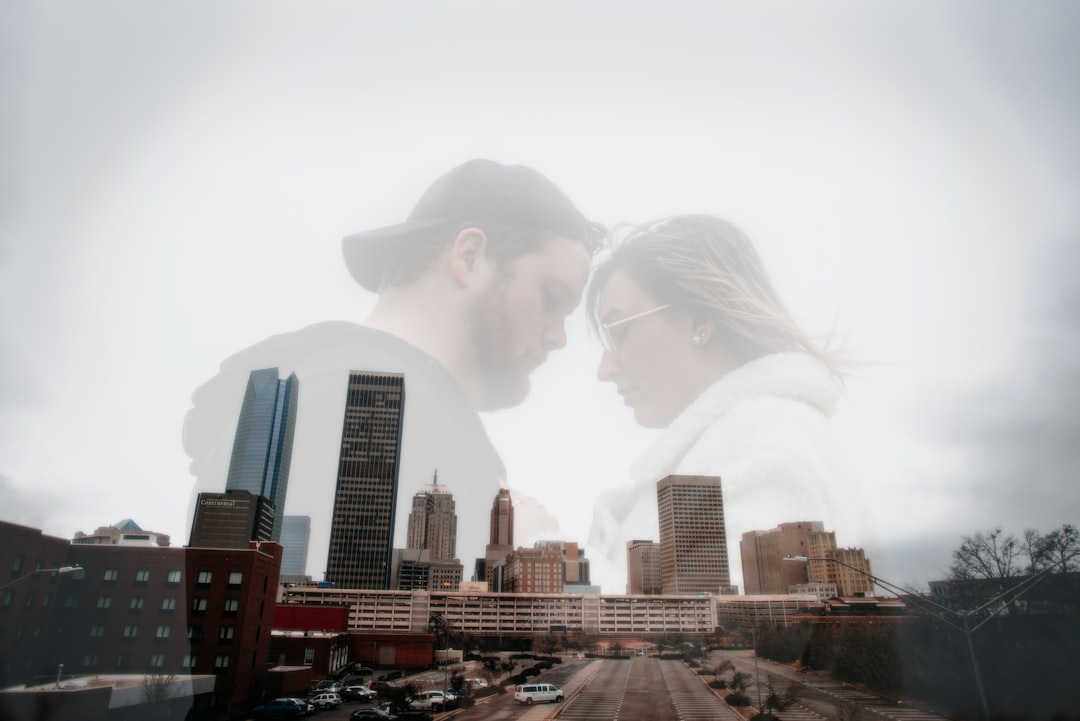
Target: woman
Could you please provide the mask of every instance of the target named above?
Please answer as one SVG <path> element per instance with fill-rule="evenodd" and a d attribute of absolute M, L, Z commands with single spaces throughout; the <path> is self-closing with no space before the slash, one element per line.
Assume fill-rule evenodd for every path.
<path fill-rule="evenodd" d="M 788 521 L 821 521 L 844 542 L 853 543 L 856 499 L 845 463 L 828 425 L 840 396 L 841 364 L 838 357 L 799 329 L 783 305 L 750 241 L 736 228 L 722 219 L 708 216 L 679 216 L 652 222 L 632 231 L 596 272 L 588 296 L 590 320 L 605 346 L 598 374 L 602 381 L 612 382 L 640 425 L 666 430 L 632 466 L 633 486 L 606 493 L 598 502 L 589 544 L 621 568 L 628 539 L 658 537 L 656 482 L 669 474 L 721 476 L 731 584 L 742 585 L 739 542 L 746 531 L 768 530 Z"/>

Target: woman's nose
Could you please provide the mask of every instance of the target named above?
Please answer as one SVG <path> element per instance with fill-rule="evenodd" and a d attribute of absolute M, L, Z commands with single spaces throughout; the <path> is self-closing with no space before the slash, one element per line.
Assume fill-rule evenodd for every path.
<path fill-rule="evenodd" d="M 599 380 L 604 382 L 613 381 L 616 368 L 616 363 L 612 351 L 604 350 L 597 372 L 597 376 Z"/>

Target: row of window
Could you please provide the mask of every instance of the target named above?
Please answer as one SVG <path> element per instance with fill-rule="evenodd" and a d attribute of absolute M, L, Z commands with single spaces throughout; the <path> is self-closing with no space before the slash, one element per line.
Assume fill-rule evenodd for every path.
<path fill-rule="evenodd" d="M 154 653 L 149 656 L 148 667 L 152 669 L 162 669 L 166 667 L 167 658 L 165 653 Z M 230 666 L 231 658 L 230 654 L 216 654 L 214 664 L 215 670 L 227 670 Z M 83 668 L 92 669 L 99 667 L 99 655 L 95 653 L 86 653 L 83 658 Z M 197 663 L 197 654 L 184 654 L 180 665 L 181 669 L 193 669 Z M 130 662 L 126 656 L 122 655 L 116 658 L 115 664 L 118 669 L 126 668 Z"/>
<path fill-rule="evenodd" d="M 211 584 L 213 579 L 213 571 L 203 570 L 197 573 L 197 584 L 201 586 L 207 586 Z M 233 587 L 240 587 L 243 582 L 243 571 L 230 571 L 228 577 L 228 586 Z M 182 579 L 182 571 L 173 569 L 166 573 L 166 584 L 179 584 Z M 136 569 L 135 583 L 149 583 L 151 576 L 151 571 L 147 569 Z M 107 582 L 115 582 L 119 580 L 119 570 L 115 568 L 106 568 L 103 573 L 103 580 Z"/>
<path fill-rule="evenodd" d="M 219 626 L 218 641 L 223 642 L 230 642 L 235 638 L 236 627 L 231 625 Z M 165 640 L 171 637 L 171 624 L 160 624 L 155 628 L 154 639 Z M 125 624 L 122 630 L 122 637 L 126 639 L 135 639 L 138 635 L 139 626 L 134 624 Z M 102 624 L 92 624 L 89 629 L 90 638 L 102 638 L 106 636 L 106 626 Z M 189 630 L 189 640 L 200 641 L 202 637 L 202 626 L 191 626 Z"/>

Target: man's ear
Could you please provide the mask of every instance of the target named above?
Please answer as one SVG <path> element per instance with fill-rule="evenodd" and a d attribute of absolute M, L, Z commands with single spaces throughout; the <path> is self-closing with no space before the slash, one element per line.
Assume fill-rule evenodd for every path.
<path fill-rule="evenodd" d="M 455 238 L 450 250 L 450 270 L 455 282 L 462 288 L 473 284 L 488 274 L 491 263 L 487 256 L 488 243 L 486 235 L 482 229 L 472 227 L 461 230 Z"/>

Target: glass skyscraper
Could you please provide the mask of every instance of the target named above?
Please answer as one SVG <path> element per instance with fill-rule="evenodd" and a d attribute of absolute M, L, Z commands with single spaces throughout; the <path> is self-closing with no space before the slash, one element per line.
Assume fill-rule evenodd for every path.
<path fill-rule="evenodd" d="M 284 515 L 281 537 L 281 543 L 283 547 L 283 557 L 281 567 L 281 576 L 305 576 L 311 528 L 311 517 L 306 515 Z"/>
<path fill-rule="evenodd" d="M 250 372 L 249 378 L 237 427 L 225 490 L 244 490 L 267 499 L 274 505 L 274 521 L 271 539 L 279 543 L 288 483 L 298 399 L 298 382 L 295 373 L 280 381 L 277 367 Z"/>

